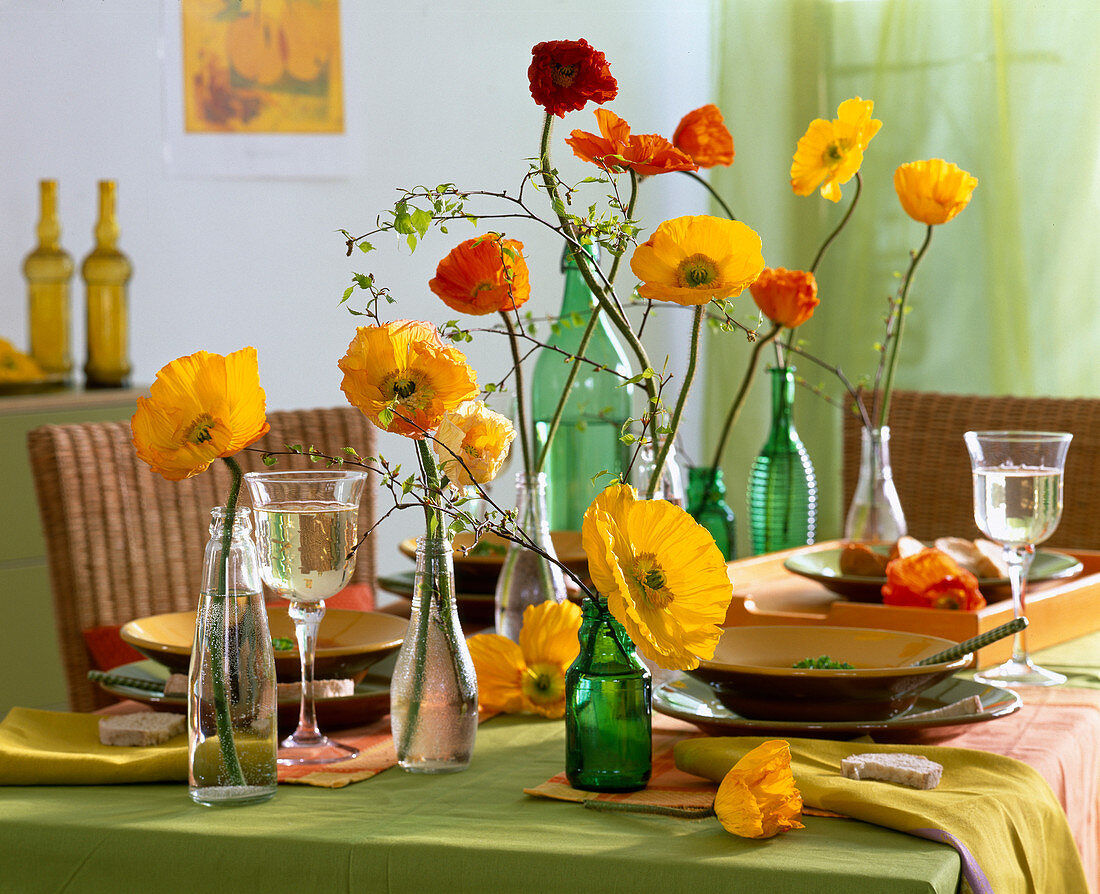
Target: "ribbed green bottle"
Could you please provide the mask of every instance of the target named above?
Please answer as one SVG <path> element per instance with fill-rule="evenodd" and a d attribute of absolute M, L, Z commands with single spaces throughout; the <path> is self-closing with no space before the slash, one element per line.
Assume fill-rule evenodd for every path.
<path fill-rule="evenodd" d="M 631 388 L 620 386 L 631 373 L 625 353 L 608 324 L 605 315 L 601 314 L 583 356 L 592 363 L 582 361 L 546 460 L 548 514 L 551 530 L 579 530 L 584 514 L 594 497 L 610 481 L 607 476 L 594 483 L 592 479 L 602 471 L 619 476 L 629 464 L 629 449 L 619 440 L 622 427 L 632 414 Z M 559 319 L 535 364 L 532 387 L 532 414 L 537 450 L 543 449 L 550 425 L 573 363 L 567 356 L 576 354 L 596 300 L 566 247 L 561 264 L 565 278 L 564 293 Z M 597 256 L 594 247 L 588 253 Z"/>
<path fill-rule="evenodd" d="M 793 367 L 768 369 L 771 379 L 771 426 L 766 442 L 751 468 L 748 492 L 750 527 L 755 555 L 814 543 L 815 538 L 817 506 L 817 483 L 813 465 L 793 423 L 792 412 L 795 382 Z"/>
<path fill-rule="evenodd" d="M 725 487 L 722 470 L 714 467 L 689 467 L 688 473 L 687 512 L 712 535 L 725 560 L 729 561 L 735 558 L 735 514 L 725 500 Z"/>
<path fill-rule="evenodd" d="M 580 653 L 566 673 L 566 774 L 571 786 L 583 790 L 607 792 L 626 792 L 644 788 L 650 777 L 652 767 L 651 674 L 638 657 L 634 646 L 624 628 L 612 617 L 603 600 L 590 599 L 584 601 L 582 623 L 579 633 Z"/>

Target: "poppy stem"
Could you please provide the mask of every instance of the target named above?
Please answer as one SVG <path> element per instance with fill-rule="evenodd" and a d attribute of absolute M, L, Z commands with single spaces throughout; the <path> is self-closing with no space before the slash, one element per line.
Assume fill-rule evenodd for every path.
<path fill-rule="evenodd" d="M 694 312 L 688 362 L 683 381 L 669 424 L 669 431 L 655 456 L 654 469 L 647 487 L 646 497 L 651 499 L 659 486 L 663 468 L 674 441 L 689 391 L 693 382 L 698 362 L 699 346 L 702 322 L 705 314 L 705 304 L 696 306 Z"/>
<path fill-rule="evenodd" d="M 604 812 L 615 812 L 638 813 L 690 819 L 703 819 L 716 816 L 713 806 L 696 808 L 676 807 L 620 801 L 608 801 L 591 798 L 583 800 L 583 806 L 588 809 Z"/>
<path fill-rule="evenodd" d="M 729 410 L 712 460 L 711 467 L 717 469 L 720 464 L 733 427 L 742 410 L 748 393 L 756 374 L 760 353 L 766 345 L 775 339 L 783 328 L 781 324 L 774 324 L 772 328 L 764 338 L 757 341 L 754 346 L 739 390 Z"/>
<path fill-rule="evenodd" d="M 705 188 L 710 194 L 713 199 L 719 204 L 726 215 L 730 220 L 734 221 L 738 220 L 729 206 L 718 192 L 711 186 L 707 180 L 695 172 L 685 170 L 681 172 L 697 182 Z"/>
<path fill-rule="evenodd" d="M 515 324 L 508 312 L 500 311 L 506 327 L 513 360 L 513 371 L 515 378 L 517 418 L 524 469 L 529 484 L 533 484 L 535 471 L 532 459 L 532 454 L 530 436 L 528 426 L 524 387 L 524 380 Z"/>

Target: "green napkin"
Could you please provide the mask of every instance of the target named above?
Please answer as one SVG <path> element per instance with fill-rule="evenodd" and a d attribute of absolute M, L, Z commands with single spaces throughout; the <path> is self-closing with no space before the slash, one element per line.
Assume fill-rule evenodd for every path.
<path fill-rule="evenodd" d="M 156 747 L 122 747 L 101 745 L 98 735 L 99 715 L 47 711 L 14 707 L 0 725 L 0 785 L 29 785 L 44 784 L 65 785 L 176 781 L 187 781 L 187 737 L 184 733 Z"/>
<path fill-rule="evenodd" d="M 986 752 L 950 747 L 909 745 L 897 746 L 790 738 L 793 773 L 806 805 L 952 845 L 960 853 L 964 877 L 976 894 L 1083 894 L 1089 886 L 1064 812 L 1042 775 L 1021 761 Z M 849 755 L 869 752 L 902 752 L 922 755 L 944 766 L 942 780 L 934 790 L 916 790 L 885 782 L 849 780 L 840 774 L 840 761 Z M 757 737 L 699 738 L 682 741 L 675 746 L 675 763 L 682 771 L 720 782 L 740 757 L 765 740 Z"/>

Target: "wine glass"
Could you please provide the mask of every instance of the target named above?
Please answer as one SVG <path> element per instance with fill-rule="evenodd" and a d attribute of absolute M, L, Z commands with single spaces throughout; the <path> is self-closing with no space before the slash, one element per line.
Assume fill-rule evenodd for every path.
<path fill-rule="evenodd" d="M 1015 617 L 1026 617 L 1026 581 L 1036 545 L 1046 540 L 1058 526 L 1063 509 L 1063 469 L 1072 434 L 1059 432 L 1004 431 L 969 431 L 964 437 L 972 465 L 974 493 L 974 512 L 977 525 L 986 536 L 1002 545 L 1008 569 Z M 994 686 L 1055 685 L 1066 682 L 1066 676 L 1037 666 L 1029 657 L 1025 629 L 1014 635 L 1012 657 L 1000 666 L 975 674 L 975 680 Z"/>
<path fill-rule="evenodd" d="M 261 574 L 268 587 L 290 602 L 288 613 L 294 623 L 300 657 L 302 686 L 298 727 L 293 734 L 281 742 L 277 761 L 282 764 L 325 764 L 356 756 L 358 749 L 329 739 L 318 730 L 312 688 L 318 627 L 325 612 L 324 600 L 344 588 L 354 570 L 359 504 L 367 473 L 358 471 L 249 472 L 244 476 L 252 497 Z"/>

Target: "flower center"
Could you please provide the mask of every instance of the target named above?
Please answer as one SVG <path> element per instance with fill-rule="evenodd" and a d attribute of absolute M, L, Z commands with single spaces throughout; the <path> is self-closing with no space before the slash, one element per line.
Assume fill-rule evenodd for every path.
<path fill-rule="evenodd" d="M 559 701 L 563 698 L 565 685 L 564 676 L 561 667 L 550 663 L 535 663 L 527 667 L 524 672 L 521 687 L 524 694 L 533 703 L 542 705 Z"/>
<path fill-rule="evenodd" d="M 394 381 L 394 392 L 397 397 L 404 399 L 412 395 L 416 389 L 416 382 L 408 379 Z"/>
<path fill-rule="evenodd" d="M 635 558 L 633 578 L 638 584 L 643 598 L 649 607 L 658 610 L 667 608 L 675 598 L 667 588 L 667 576 L 653 555 L 642 554 Z"/>
<path fill-rule="evenodd" d="M 381 388 L 383 394 L 396 401 L 408 410 L 417 410 L 427 405 L 430 401 L 434 392 L 425 376 L 415 370 L 407 370 L 400 374 L 394 374 L 390 377 L 383 380 Z"/>
<path fill-rule="evenodd" d="M 704 254 L 698 253 L 683 260 L 677 268 L 676 275 L 678 286 L 685 288 L 697 288 L 709 285 L 718 278 L 718 266 L 714 260 Z"/>
<path fill-rule="evenodd" d="M 216 424 L 215 420 L 208 414 L 201 414 L 192 424 L 186 436 L 186 441 L 192 444 L 198 445 L 213 439 L 211 430 Z"/>
<path fill-rule="evenodd" d="M 577 66 L 573 64 L 564 65 L 553 63 L 552 68 L 552 79 L 555 85 L 559 87 L 567 87 L 571 86 L 577 75 Z"/>

